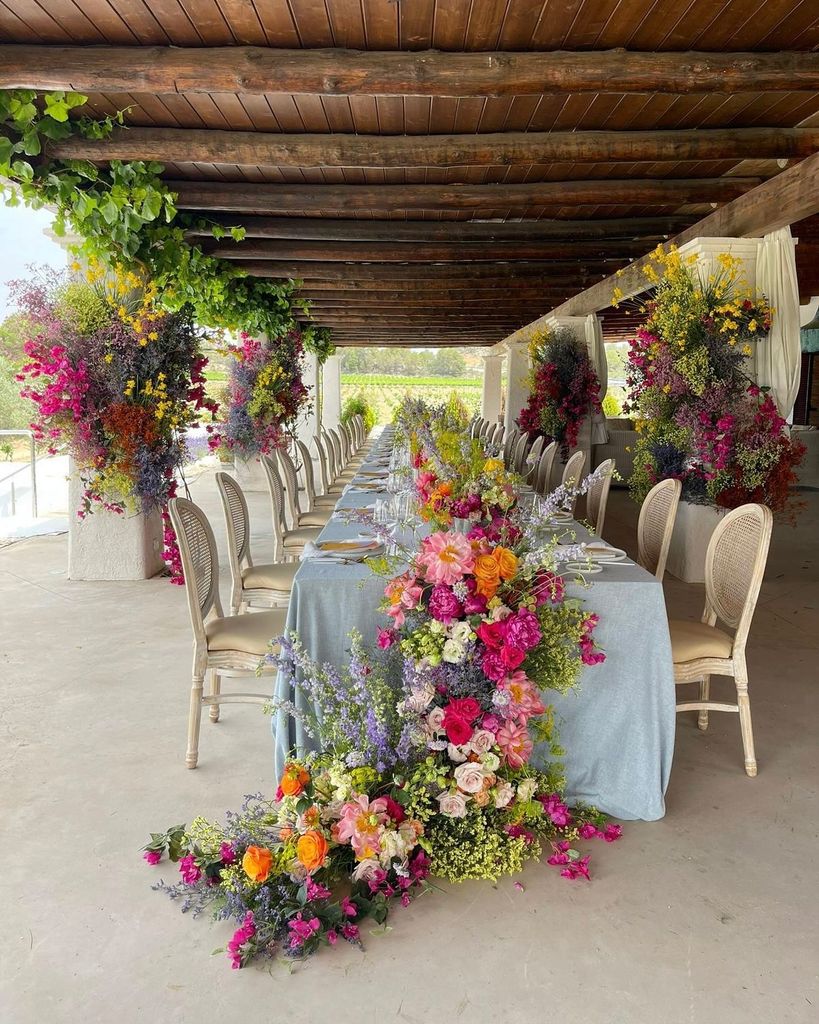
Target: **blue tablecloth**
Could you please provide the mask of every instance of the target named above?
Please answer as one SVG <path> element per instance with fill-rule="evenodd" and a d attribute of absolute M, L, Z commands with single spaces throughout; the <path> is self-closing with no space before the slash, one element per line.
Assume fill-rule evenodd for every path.
<path fill-rule="evenodd" d="M 664 816 L 664 796 L 672 764 L 676 717 L 672 659 L 662 585 L 638 565 L 608 565 L 585 588 L 571 583 L 567 592 L 582 599 L 600 618 L 595 637 L 607 656 L 604 664 L 584 668 L 579 687 L 565 695 L 547 693 L 546 698 L 556 709 L 560 741 L 564 748 L 568 799 L 594 805 L 606 813 L 625 819 L 655 820 Z M 347 659 L 348 635 L 353 628 L 374 641 L 376 629 L 389 621 L 377 609 L 385 584 L 365 566 L 315 559 L 304 562 L 295 576 L 286 628 L 297 632 L 313 658 L 341 666 Z M 276 777 L 292 749 L 312 749 L 298 722 L 280 712 L 274 719 Z M 358 535 L 358 527 L 330 520 L 320 538 L 340 539 Z M 376 499 L 350 491 L 341 497 L 337 508 L 354 507 Z M 304 707 L 301 692 L 292 693 L 280 678 L 276 695 Z M 583 527 L 575 526 L 579 538 L 588 536 Z"/>

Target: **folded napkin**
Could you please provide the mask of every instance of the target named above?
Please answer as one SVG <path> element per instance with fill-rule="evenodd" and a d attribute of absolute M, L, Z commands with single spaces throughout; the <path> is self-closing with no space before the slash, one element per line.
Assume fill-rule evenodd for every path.
<path fill-rule="evenodd" d="M 353 538 L 345 538 L 334 541 L 308 542 L 303 550 L 299 560 L 324 559 L 336 560 L 364 555 L 369 553 L 374 554 L 381 548 L 381 544 L 370 536 L 359 535 Z"/>

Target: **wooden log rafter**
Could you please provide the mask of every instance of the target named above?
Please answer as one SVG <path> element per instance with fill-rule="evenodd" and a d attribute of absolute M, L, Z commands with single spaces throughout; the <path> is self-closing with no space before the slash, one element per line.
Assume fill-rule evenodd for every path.
<path fill-rule="evenodd" d="M 275 217 L 216 214 L 207 219 L 226 228 L 235 226 L 244 229 L 246 238 L 295 239 L 338 241 L 388 241 L 398 244 L 438 241 L 481 241 L 571 239 L 635 240 L 650 238 L 664 238 L 690 225 L 696 218 L 689 216 L 585 219 L 554 219 L 498 221 L 375 221 L 306 217 Z M 207 223 L 188 230 L 188 237 L 211 237 L 211 230 Z"/>
<path fill-rule="evenodd" d="M 437 242 L 398 246 L 390 242 L 333 242 L 254 239 L 240 242 L 226 241 L 206 248 L 210 255 L 222 259 L 241 261 L 245 260 L 375 262 L 419 263 L 453 262 L 457 263 L 482 262 L 559 261 L 560 265 L 567 266 L 570 257 L 599 261 L 601 265 L 639 255 L 645 250 L 645 244 L 621 241 L 617 242 L 553 240 L 537 241 L 459 242 L 455 243 Z"/>
<path fill-rule="evenodd" d="M 76 135 L 47 145 L 48 154 L 57 158 L 97 161 L 120 160 L 152 160 L 165 163 L 192 162 L 246 166 L 305 168 L 331 167 L 392 168 L 419 167 L 520 166 L 558 162 L 584 163 L 734 160 L 770 158 L 802 158 L 819 150 L 819 129 L 810 127 L 784 128 L 727 128 L 643 131 L 571 131 L 412 136 L 325 134 L 300 135 L 264 132 L 154 127 L 118 128 L 106 139 L 89 139 Z"/>
<path fill-rule="evenodd" d="M 443 53 L 438 51 L 386 52 L 337 49 L 271 49 L 258 47 L 46 46 L 16 44 L 0 46 L 0 88 L 69 89 L 82 92 L 287 94 L 488 97 L 588 92 L 678 94 L 747 91 L 819 91 L 819 54 L 810 52 L 751 53 L 588 51 Z"/>
<path fill-rule="evenodd" d="M 248 275 L 272 278 L 289 278 L 307 283 L 312 281 L 343 282 L 349 287 L 356 287 L 358 282 L 369 287 L 371 283 L 402 282 L 424 282 L 423 287 L 449 282 L 458 281 L 467 283 L 486 280 L 504 282 L 504 287 L 517 280 L 528 283 L 547 282 L 556 278 L 573 279 L 584 273 L 583 265 L 575 261 L 527 261 L 487 264 L 476 262 L 409 265 L 389 263 L 362 263 L 352 264 L 330 261 L 303 261 L 299 262 L 242 260 L 237 266 Z M 597 277 L 608 275 L 608 270 L 602 268 Z"/>
<path fill-rule="evenodd" d="M 481 185 L 455 184 L 345 185 L 304 185 L 174 180 L 167 181 L 168 188 L 176 194 L 178 208 L 204 211 L 217 210 L 253 213 L 328 213 L 350 211 L 381 211 L 386 214 L 398 211 L 503 210 L 539 208 L 562 208 L 579 205 L 634 206 L 678 206 L 691 203 L 725 202 L 736 198 L 760 183 L 759 177 L 736 176 L 719 178 L 669 179 L 605 179 Z"/>

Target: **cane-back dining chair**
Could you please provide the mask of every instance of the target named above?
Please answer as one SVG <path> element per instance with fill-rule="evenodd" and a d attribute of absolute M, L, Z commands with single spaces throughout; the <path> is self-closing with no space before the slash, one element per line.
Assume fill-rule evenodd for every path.
<path fill-rule="evenodd" d="M 548 493 L 553 467 L 554 461 L 558 446 L 556 442 L 552 441 L 541 453 L 539 461 L 533 479 L 533 488 L 537 494 L 544 496 Z"/>
<path fill-rule="evenodd" d="M 586 498 L 586 514 L 595 535 L 602 538 L 608 497 L 615 468 L 615 462 L 612 458 L 603 462 L 597 467 L 598 477 L 588 490 Z"/>
<path fill-rule="evenodd" d="M 638 562 L 661 581 L 664 577 L 669 549 L 680 499 L 682 486 L 680 480 L 666 479 L 656 484 L 647 494 L 641 506 L 637 528 Z"/>
<path fill-rule="evenodd" d="M 705 608 L 700 622 L 671 620 L 669 624 L 676 683 L 699 682 L 699 700 L 678 702 L 677 712 L 698 711 L 698 728 L 707 730 L 709 710 L 739 713 L 746 775 L 756 777 L 757 767 L 753 736 L 745 648 L 765 570 L 771 537 L 773 518 L 770 509 L 760 504 L 747 504 L 730 511 L 716 527 L 707 547 L 705 571 Z M 732 676 L 737 692 L 737 704 L 710 700 L 710 675 Z M 717 627 L 718 621 L 733 631 L 733 635 Z"/>
<path fill-rule="evenodd" d="M 278 449 L 277 454 L 280 470 L 280 477 L 285 489 L 285 498 L 287 519 L 293 528 L 312 527 L 323 527 L 329 520 L 332 513 L 332 508 L 317 509 L 302 511 L 297 468 L 287 449 Z"/>
<path fill-rule="evenodd" d="M 266 703 L 271 693 L 221 693 L 221 678 L 256 678 L 261 658 L 269 652 L 270 641 L 282 635 L 285 628 L 286 613 L 282 608 L 251 614 L 225 616 L 220 602 L 218 554 L 211 526 L 203 511 L 190 500 L 174 497 L 167 507 L 179 547 L 194 641 L 193 667 L 185 764 L 190 770 L 197 766 L 202 707 L 209 706 L 211 721 L 218 722 L 221 705 L 227 703 Z M 210 693 L 204 694 L 204 679 L 210 673 Z M 266 666 L 261 674 L 270 676 L 275 672 L 275 666 Z"/>
<path fill-rule="evenodd" d="M 230 605 L 232 614 L 237 614 L 249 607 L 287 607 L 295 575 L 300 567 L 298 562 L 280 562 L 254 564 L 250 550 L 250 522 L 246 498 L 238 483 L 225 472 L 217 472 L 216 481 L 222 502 L 226 527 L 232 584 Z"/>
<path fill-rule="evenodd" d="M 564 467 L 561 479 L 561 486 L 568 486 L 577 487 L 581 481 L 586 458 L 585 453 L 581 450 L 576 450 L 568 459 Z M 576 497 L 573 497 L 571 501 L 564 506 L 574 514 L 576 502 Z"/>
<path fill-rule="evenodd" d="M 290 525 L 292 521 L 287 518 L 284 488 L 276 461 L 271 455 L 261 455 L 261 461 L 265 474 L 271 501 L 271 517 L 273 532 L 274 548 L 273 557 L 274 561 L 290 561 L 299 557 L 306 543 L 317 540 L 323 527 L 298 527 L 294 528 Z"/>

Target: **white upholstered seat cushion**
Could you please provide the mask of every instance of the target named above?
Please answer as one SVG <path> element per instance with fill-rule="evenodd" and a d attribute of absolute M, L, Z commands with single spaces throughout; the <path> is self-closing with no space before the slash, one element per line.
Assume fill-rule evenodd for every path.
<path fill-rule="evenodd" d="M 324 527 L 313 527 L 302 527 L 287 532 L 283 539 L 283 544 L 285 548 L 302 547 L 310 541 L 315 541 Z"/>
<path fill-rule="evenodd" d="M 268 611 L 228 616 L 208 622 L 205 626 L 209 652 L 234 650 L 262 657 L 267 651 L 270 640 L 284 633 L 287 613 L 285 609 L 275 609 Z"/>
<path fill-rule="evenodd" d="M 733 638 L 721 630 L 701 622 L 682 620 L 670 620 L 669 624 L 671 639 L 673 662 L 677 664 L 693 661 L 702 658 L 730 658 L 733 646 Z"/>
<path fill-rule="evenodd" d="M 313 511 L 300 514 L 299 521 L 300 527 L 323 526 L 328 522 L 332 514 L 332 509 L 314 509 Z"/>
<path fill-rule="evenodd" d="M 294 577 L 300 566 L 299 562 L 280 562 L 255 565 L 247 567 L 242 573 L 243 587 L 247 589 L 268 589 L 283 592 L 289 592 L 292 588 Z"/>

